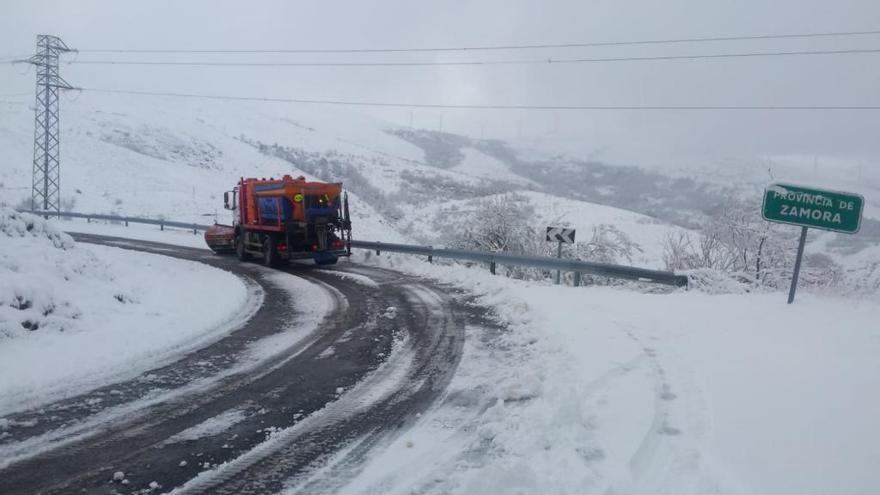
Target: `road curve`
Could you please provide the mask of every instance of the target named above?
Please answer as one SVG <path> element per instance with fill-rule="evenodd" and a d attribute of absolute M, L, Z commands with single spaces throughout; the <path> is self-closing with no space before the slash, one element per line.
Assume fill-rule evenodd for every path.
<path fill-rule="evenodd" d="M 304 338 L 255 363 L 249 350 L 284 331 L 302 310 L 276 282 L 279 272 L 196 249 L 93 235 L 75 234 L 77 241 L 108 245 L 205 263 L 237 274 L 250 288 L 262 290 L 263 304 L 244 325 L 211 344 L 131 380 L 107 386 L 31 410 L 19 411 L 0 418 L 7 426 L 0 438 L 0 493 L 160 493 L 269 493 L 305 487 L 296 484 L 335 453 L 337 466 L 325 489 L 344 483 L 347 470 L 355 473 L 359 460 L 380 440 L 398 432 L 442 395 L 460 360 L 466 324 L 486 324 L 483 311 L 454 289 L 388 270 L 343 263 L 329 270 L 295 264 L 280 270 L 309 281 L 332 298 L 335 309 Z M 124 473 L 125 484 L 112 478 L 116 472 Z"/>

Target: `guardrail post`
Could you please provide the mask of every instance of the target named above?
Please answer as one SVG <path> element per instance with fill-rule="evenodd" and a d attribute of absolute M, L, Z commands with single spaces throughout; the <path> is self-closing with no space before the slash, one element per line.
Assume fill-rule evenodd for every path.
<path fill-rule="evenodd" d="M 579 272 L 574 272 L 574 281 L 573 285 L 576 287 L 580 286 L 581 282 L 581 273 Z"/>
<path fill-rule="evenodd" d="M 557 269 L 556 271 L 555 278 L 555 284 L 559 286 L 560 282 L 561 270 Z M 558 244 L 557 258 L 561 260 L 562 254 L 562 243 L 560 240 Z"/>

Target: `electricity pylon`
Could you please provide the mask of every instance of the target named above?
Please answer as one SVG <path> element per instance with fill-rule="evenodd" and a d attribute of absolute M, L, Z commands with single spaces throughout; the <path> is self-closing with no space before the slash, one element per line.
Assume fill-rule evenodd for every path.
<path fill-rule="evenodd" d="M 60 213 L 61 200 L 60 195 L 60 133 L 59 90 L 74 89 L 59 74 L 59 54 L 72 51 L 59 37 L 48 35 L 37 35 L 37 53 L 26 61 L 36 66 L 35 119 L 31 209 Z"/>

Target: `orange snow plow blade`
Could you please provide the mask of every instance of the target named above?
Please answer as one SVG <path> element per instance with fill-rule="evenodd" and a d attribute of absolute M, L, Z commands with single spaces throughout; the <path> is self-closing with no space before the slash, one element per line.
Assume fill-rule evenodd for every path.
<path fill-rule="evenodd" d="M 205 240 L 209 248 L 213 251 L 219 253 L 228 252 L 232 252 L 235 250 L 234 241 L 234 229 L 230 226 L 216 224 L 205 231 Z"/>

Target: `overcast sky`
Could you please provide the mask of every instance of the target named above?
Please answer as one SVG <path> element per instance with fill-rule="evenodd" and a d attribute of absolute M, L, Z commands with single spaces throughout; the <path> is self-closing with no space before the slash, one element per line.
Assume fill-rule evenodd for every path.
<path fill-rule="evenodd" d="M 472 2 L 385 1 L 317 2 L 273 1 L 0 1 L 0 57 L 33 53 L 36 33 L 58 34 L 74 49 L 183 49 L 350 48 L 461 46 L 559 43 L 864 30 L 880 30 L 880 3 L 876 0 L 710 0 L 500 1 Z M 71 84 L 86 87 L 318 99 L 370 100 L 430 103 L 574 105 L 880 105 L 880 54 L 850 55 L 487 67 L 243 68 L 138 67 L 63 65 L 62 74 Z M 858 160 L 870 166 L 880 158 L 880 112 L 745 112 L 501 111 L 392 109 L 362 110 L 400 124 L 444 130 L 477 136 L 550 140 L 605 159 L 649 162 L 698 157 L 710 160 L 761 155 L 795 155 Z M 622 56 L 857 48 L 880 48 L 880 35 L 861 37 L 543 50 L 458 53 L 297 55 L 254 56 L 250 55 L 141 55 L 142 60 L 326 61 L 479 60 Z M 0 95 L 32 90 L 33 74 L 23 67 L 0 66 Z M 134 55 L 79 53 L 78 59 L 135 59 Z"/>

